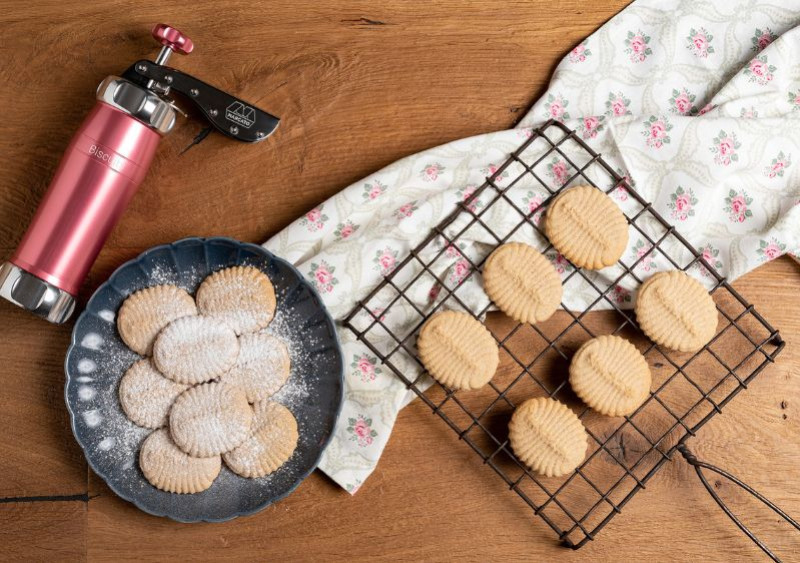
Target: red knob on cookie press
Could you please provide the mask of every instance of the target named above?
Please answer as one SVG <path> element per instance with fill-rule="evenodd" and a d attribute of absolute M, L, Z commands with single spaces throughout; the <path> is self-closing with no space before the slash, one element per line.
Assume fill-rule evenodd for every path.
<path fill-rule="evenodd" d="M 193 44 L 192 40 L 175 28 L 163 23 L 158 23 L 152 30 L 152 34 L 153 38 L 164 46 L 164 47 L 156 60 L 156 64 L 163 65 L 169 57 L 169 54 L 173 51 L 183 55 L 191 53 L 193 49 Z"/>

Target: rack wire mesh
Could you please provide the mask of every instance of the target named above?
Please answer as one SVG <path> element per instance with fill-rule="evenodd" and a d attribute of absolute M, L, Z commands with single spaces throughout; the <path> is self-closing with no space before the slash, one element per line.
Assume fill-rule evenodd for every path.
<path fill-rule="evenodd" d="M 718 413 L 774 359 L 785 345 L 777 331 L 643 197 L 575 132 L 553 120 L 532 131 L 531 136 L 420 243 L 344 318 L 344 324 L 480 457 L 532 511 L 551 527 L 566 546 L 579 548 L 596 535 L 671 458 L 676 449 Z M 472 273 L 479 272 L 484 260 L 460 254 L 469 271 L 452 282 L 436 266 L 471 228 L 480 228 L 490 235 L 490 248 L 501 245 L 523 229 L 541 234 L 537 218 L 559 192 L 573 183 L 590 184 L 607 193 L 622 189 L 635 205 L 624 210 L 631 229 L 646 242 L 633 258 L 619 260 L 617 277 L 611 284 L 555 255 L 562 265 L 565 297 L 573 278 L 596 293 L 587 307 L 575 311 L 566 306 L 546 322 L 535 325 L 518 323 L 494 312 L 486 321 L 500 348 L 501 364 L 493 380 L 480 391 L 457 392 L 437 383 L 428 391 L 429 380 L 413 346 L 419 329 L 431 314 L 443 309 L 464 310 L 482 321 L 492 305 L 467 299 L 462 289 Z M 715 337 L 697 353 L 675 353 L 650 342 L 642 334 L 631 311 L 623 306 L 630 298 L 619 290 L 622 279 L 641 284 L 643 269 L 657 255 L 669 267 L 685 271 L 702 267 L 721 319 Z M 578 401 L 567 384 L 567 367 L 572 353 L 588 338 L 607 333 L 619 334 L 631 340 L 647 358 L 654 379 L 649 398 L 630 416 L 616 418 L 602 417 Z M 514 407 L 530 397 L 547 395 L 568 404 L 584 423 L 591 440 L 584 462 L 569 476 L 548 478 L 533 473 L 515 456 L 507 441 L 507 424 Z M 508 191 L 524 181 L 535 184 L 545 191 L 540 205 L 519 206 Z M 572 174 L 557 187 L 542 178 L 541 168 L 554 154 L 568 164 Z M 503 205 L 503 212 L 520 215 L 515 227 L 496 234 L 486 220 L 493 207 Z M 402 307 L 418 316 L 411 328 L 398 334 L 386 319 L 393 308 Z M 434 282 L 436 305 L 423 310 L 412 297 L 419 284 Z M 401 275 L 406 264 L 417 267 L 414 276 Z M 549 243 L 544 252 L 554 252 Z"/>

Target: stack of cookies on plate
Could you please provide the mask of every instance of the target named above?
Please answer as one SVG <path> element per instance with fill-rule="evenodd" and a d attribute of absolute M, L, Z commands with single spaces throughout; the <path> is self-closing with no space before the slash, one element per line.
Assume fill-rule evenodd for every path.
<path fill-rule="evenodd" d="M 286 382 L 290 373 L 290 358 L 286 342 L 264 331 L 274 318 L 276 303 L 274 288 L 266 275 L 255 267 L 238 266 L 214 272 L 203 281 L 194 297 L 175 285 L 160 285 L 143 289 L 127 297 L 116 318 L 120 337 L 131 349 L 144 357 L 129 368 L 119 383 L 119 398 L 124 413 L 137 425 L 155 430 L 143 442 L 139 457 L 140 467 L 146 479 L 157 488 L 174 493 L 195 493 L 208 489 L 221 470 L 223 460 L 230 469 L 243 477 L 252 478 L 268 475 L 288 460 L 296 448 L 298 433 L 296 419 L 286 407 L 270 399 Z"/>
<path fill-rule="evenodd" d="M 578 186 L 564 191 L 555 198 L 545 214 L 545 233 L 555 248 L 578 268 L 598 270 L 615 264 L 624 252 L 628 239 L 628 223 L 623 213 L 605 193 L 591 186 Z M 588 406 L 600 414 L 613 417 L 632 415 L 650 395 L 651 375 L 646 359 L 632 343 L 617 335 L 602 335 L 585 342 L 573 356 L 569 369 L 569 382 L 576 395 Z M 635 306 L 637 322 L 645 335 L 658 345 L 677 351 L 688 352 L 699 350 L 715 335 L 718 321 L 716 307 L 711 297 L 702 285 L 680 270 L 655 274 L 640 286 Z M 476 389 L 488 383 L 496 372 L 499 360 L 497 340 L 478 319 L 468 313 L 445 311 L 432 316 L 422 327 L 416 343 L 420 360 L 433 378 L 446 387 L 456 390 Z M 518 322 L 535 324 L 547 320 L 558 308 L 562 295 L 561 280 L 551 262 L 533 247 L 523 243 L 513 242 L 498 247 L 485 262 L 482 275 L 485 291 L 499 309 Z M 588 442 L 588 435 L 581 421 L 569 407 L 550 397 L 529 398 L 516 408 L 509 423 L 509 442 L 516 456 L 534 471 L 548 477 L 569 474 L 583 462 Z"/>

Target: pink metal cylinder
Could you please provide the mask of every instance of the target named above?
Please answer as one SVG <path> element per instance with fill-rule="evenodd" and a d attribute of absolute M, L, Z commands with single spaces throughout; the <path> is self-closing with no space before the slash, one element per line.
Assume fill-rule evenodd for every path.
<path fill-rule="evenodd" d="M 146 174 L 161 137 L 158 133 L 125 113 L 99 101 L 75 134 L 32 221 L 19 246 L 10 261 L 21 268 L 75 296 L 104 243 Z"/>

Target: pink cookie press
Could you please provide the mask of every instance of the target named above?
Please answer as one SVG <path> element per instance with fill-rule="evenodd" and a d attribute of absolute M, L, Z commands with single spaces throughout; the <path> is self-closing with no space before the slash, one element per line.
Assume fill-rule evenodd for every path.
<path fill-rule="evenodd" d="M 151 34 L 163 46 L 155 61 L 142 60 L 135 63 L 120 76 L 109 76 L 97 87 L 97 102 L 73 138 L 29 227 L 14 255 L 0 267 L 0 296 L 54 323 L 61 323 L 68 319 L 74 310 L 77 292 L 112 229 L 145 176 L 161 139 L 173 129 L 178 111 L 170 95 L 176 92 L 199 109 L 212 127 L 227 136 L 243 142 L 259 142 L 276 130 L 278 118 L 178 70 L 165 66 L 172 52 L 188 55 L 193 49 L 192 41 L 176 29 L 164 24 L 157 24 Z"/>

